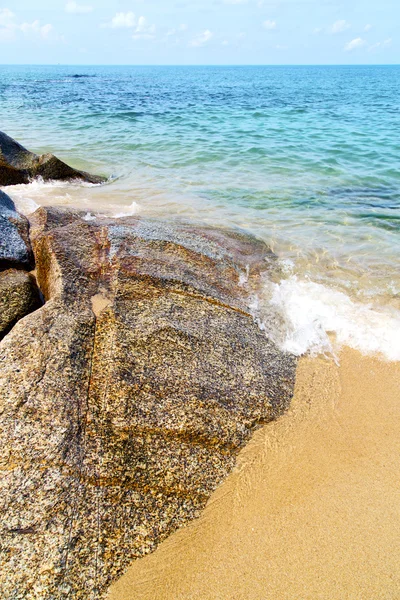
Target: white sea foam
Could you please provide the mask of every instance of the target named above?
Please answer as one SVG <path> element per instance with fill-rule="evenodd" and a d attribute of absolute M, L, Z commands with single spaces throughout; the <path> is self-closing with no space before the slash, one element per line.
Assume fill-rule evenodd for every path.
<path fill-rule="evenodd" d="M 37 210 L 41 206 L 36 201 L 29 197 L 17 197 L 13 194 L 13 199 L 16 207 L 19 212 L 27 216 L 31 214 Z"/>
<path fill-rule="evenodd" d="M 59 206 L 69 208 L 74 208 L 78 207 L 82 210 L 87 210 L 86 219 L 94 218 L 110 213 L 114 216 L 128 216 L 136 213 L 139 207 L 134 201 L 131 205 L 126 207 L 126 212 L 118 214 L 124 207 L 121 203 L 110 203 L 110 194 L 101 185 L 78 181 L 44 181 L 41 177 L 27 184 L 22 184 L 7 187 L 6 191 L 14 201 L 18 210 L 28 216 L 40 206 Z"/>
<path fill-rule="evenodd" d="M 136 215 L 140 209 L 140 205 L 134 201 L 130 204 L 132 205 L 127 206 L 124 212 L 121 212 L 111 215 L 115 218 L 119 218 Z"/>
<path fill-rule="evenodd" d="M 327 353 L 335 355 L 340 348 L 345 345 L 358 350 L 365 354 L 380 354 L 393 361 L 400 360 L 400 312 L 390 307 L 377 308 L 351 300 L 345 293 L 293 275 L 277 283 L 266 284 L 265 297 L 260 303 L 253 302 L 252 308 L 260 323 L 283 349 L 297 355 Z M 273 325 L 266 326 L 268 312 Z"/>
<path fill-rule="evenodd" d="M 92 212 L 88 212 L 81 218 L 86 221 L 91 221 L 96 220 L 96 216 L 91 213 Z"/>
<path fill-rule="evenodd" d="M 58 181 L 44 182 L 42 178 L 38 178 L 30 183 L 10 186 L 6 189 L 6 193 L 11 196 L 18 210 L 23 214 L 28 215 L 32 213 L 43 204 L 48 204 L 47 200 L 54 199 L 58 200 L 62 197 L 63 203 L 67 204 L 70 199 L 68 192 L 68 188 L 70 188 L 70 183 Z"/>
<path fill-rule="evenodd" d="M 64 181 L 56 180 L 50 180 L 46 181 L 40 176 L 26 184 L 17 184 L 9 187 L 9 189 L 19 190 L 22 194 L 25 190 L 28 193 L 45 193 L 48 191 L 53 191 L 58 189 L 75 188 L 80 188 L 84 187 L 89 188 L 98 187 L 102 184 L 95 184 L 79 180 L 68 180 Z"/>

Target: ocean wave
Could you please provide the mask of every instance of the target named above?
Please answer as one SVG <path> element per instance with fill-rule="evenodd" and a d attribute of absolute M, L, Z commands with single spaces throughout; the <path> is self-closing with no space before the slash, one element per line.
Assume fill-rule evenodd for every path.
<path fill-rule="evenodd" d="M 113 218 L 121 218 L 135 215 L 139 212 L 140 208 L 140 205 L 134 201 L 130 205 L 126 207 L 125 211 L 119 212 L 112 215 Z"/>
<path fill-rule="evenodd" d="M 34 212 L 38 208 L 43 205 L 50 205 L 52 204 L 66 206 L 74 205 L 73 199 L 71 193 L 80 188 L 92 188 L 99 187 L 99 185 L 79 181 L 75 182 L 67 181 L 44 181 L 41 177 L 28 184 L 23 184 L 8 186 L 6 190 L 8 195 L 12 198 L 18 210 L 23 214 L 28 216 Z M 84 205 L 86 198 L 80 197 L 80 204 Z"/>
<path fill-rule="evenodd" d="M 308 353 L 312 355 L 327 354 L 337 357 L 340 350 L 344 345 L 353 348 L 364 354 L 379 354 L 392 361 L 400 361 L 400 312 L 390 307 L 377 307 L 356 302 L 344 293 L 324 285 L 293 275 L 277 283 L 267 282 L 261 295 L 253 300 L 251 308 L 258 323 L 283 350 L 291 352 L 298 356 Z"/>

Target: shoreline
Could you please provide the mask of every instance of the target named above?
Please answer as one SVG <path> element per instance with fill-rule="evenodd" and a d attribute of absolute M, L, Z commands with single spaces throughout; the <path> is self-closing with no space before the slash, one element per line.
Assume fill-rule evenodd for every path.
<path fill-rule="evenodd" d="M 210 227 L 223 231 L 241 231 L 266 244 L 278 257 L 278 265 L 271 277 L 261 283 L 258 290 L 249 298 L 251 314 L 259 325 L 282 350 L 301 356 L 309 352 L 313 355 L 325 354 L 335 357 L 340 354 L 341 348 L 347 346 L 370 355 L 376 354 L 393 361 L 400 360 L 400 308 L 398 289 L 400 282 L 397 271 L 395 278 L 387 273 L 385 277 L 381 276 L 379 290 L 370 271 L 353 272 L 348 263 L 329 265 L 326 258 L 316 256 L 314 266 L 303 257 L 294 258 L 286 247 L 275 248 L 269 237 L 239 224 L 213 222 L 193 214 L 170 214 L 161 207 L 145 207 L 133 201 L 131 205 L 124 206 L 110 203 L 110 192 L 102 193 L 102 186 L 90 186 L 96 191 L 104 194 L 103 203 L 107 201 L 110 214 L 98 210 L 102 207 L 86 199 L 82 205 L 72 201 L 67 190 L 90 190 L 87 186 L 73 186 L 69 188 L 65 182 L 56 182 L 55 186 L 39 183 L 35 193 L 39 193 L 42 185 L 51 193 L 49 197 L 42 198 L 40 205 L 28 196 L 24 197 L 14 193 L 17 188 L 24 188 L 24 195 L 30 186 L 13 186 L 7 188 L 20 212 L 29 218 L 40 207 L 48 208 L 54 206 L 64 210 L 73 210 L 84 213 L 83 220 L 90 222 L 98 219 L 111 219 L 118 223 L 122 218 L 148 219 L 175 224 Z M 65 204 L 62 196 L 54 197 L 54 189 L 64 190 L 70 202 Z"/>
<path fill-rule="evenodd" d="M 235 470 L 213 494 L 200 518 L 171 536 L 153 554 L 133 563 L 125 574 L 109 589 L 108 600 L 180 600 L 208 600 L 313 599 L 340 600 L 344 598 L 393 599 L 400 588 L 399 562 L 400 558 L 400 505 L 398 491 L 400 441 L 398 434 L 400 423 L 400 362 L 383 362 L 375 357 L 367 357 L 347 348 L 342 351 L 339 367 L 323 358 L 302 358 L 299 363 L 294 398 L 287 413 L 257 432 L 240 454 Z"/>

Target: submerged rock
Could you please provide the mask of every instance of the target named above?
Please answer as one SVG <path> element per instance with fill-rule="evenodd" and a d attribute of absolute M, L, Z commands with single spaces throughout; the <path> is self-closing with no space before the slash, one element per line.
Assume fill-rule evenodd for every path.
<path fill-rule="evenodd" d="M 26 315 L 40 307 L 42 303 L 41 301 L 40 294 L 33 276 L 23 271 L 12 269 L 6 271 L 0 272 L 0 340 L 10 331 L 14 324 Z"/>
<path fill-rule="evenodd" d="M 29 224 L 26 218 L 18 213 L 13 202 L 10 197 L 0 190 L 0 270 L 12 267 L 29 269 L 33 268 L 33 256 L 29 239 Z"/>
<path fill-rule="evenodd" d="M 79 180 L 95 184 L 101 183 L 105 181 L 104 177 L 90 174 L 86 172 L 77 170 L 69 166 L 52 154 L 37 155 L 29 151 L 17 142 L 3 132 L 0 132 L 0 185 L 4 186 L 29 183 L 33 179 L 40 177 L 44 180 Z"/>
<path fill-rule="evenodd" d="M 33 217 L 31 227 L 39 283 L 47 304 L 18 323 L 0 345 L 0 454 L 3 473 L 0 479 L 1 547 L 0 589 L 2 598 L 97 599 L 133 559 L 154 550 L 158 543 L 180 526 L 199 514 L 213 490 L 230 472 L 238 452 L 256 428 L 281 414 L 291 401 L 295 374 L 295 358 L 279 351 L 254 322 L 247 309 L 247 295 L 275 259 L 263 243 L 238 233 L 135 219 L 84 221 L 79 213 L 40 208 Z"/>

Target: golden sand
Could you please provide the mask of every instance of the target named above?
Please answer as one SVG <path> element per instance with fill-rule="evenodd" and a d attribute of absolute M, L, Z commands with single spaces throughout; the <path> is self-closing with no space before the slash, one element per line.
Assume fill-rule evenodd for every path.
<path fill-rule="evenodd" d="M 239 457 L 236 470 L 214 493 L 200 519 L 174 534 L 151 555 L 133 563 L 125 575 L 110 589 L 108 600 L 357 600 L 400 599 L 400 363 L 384 363 L 377 359 L 363 357 L 354 351 L 345 350 L 340 357 L 340 367 L 322 358 L 301 360 L 298 369 L 295 397 L 290 410 L 282 418 L 258 431 Z"/>

